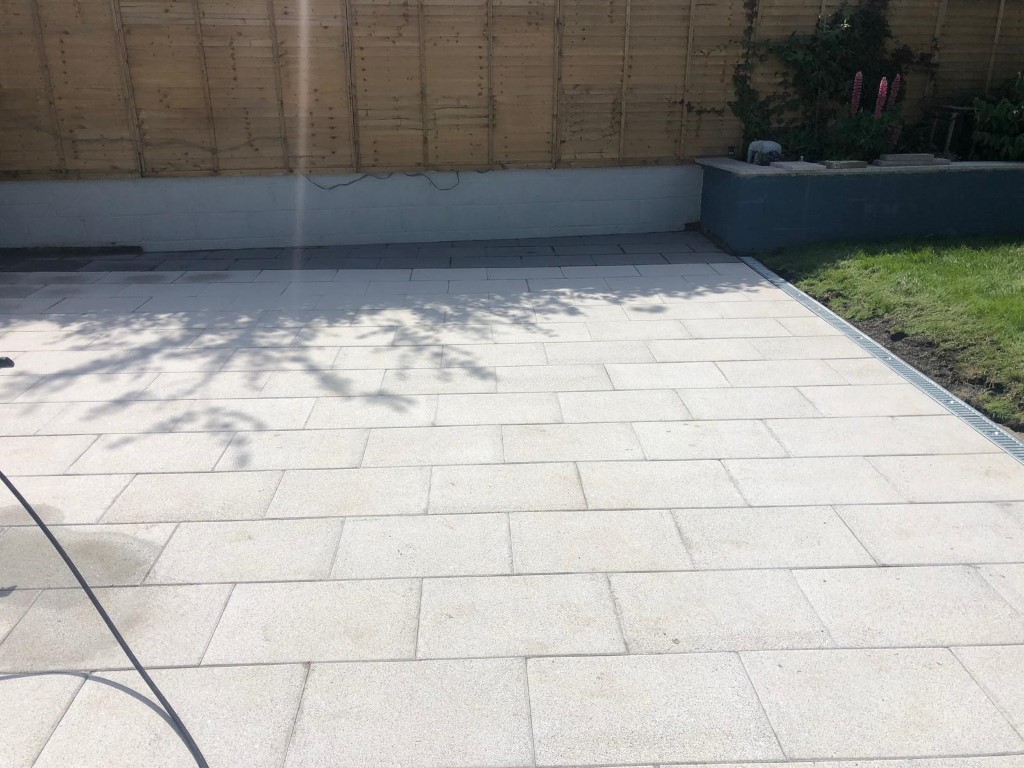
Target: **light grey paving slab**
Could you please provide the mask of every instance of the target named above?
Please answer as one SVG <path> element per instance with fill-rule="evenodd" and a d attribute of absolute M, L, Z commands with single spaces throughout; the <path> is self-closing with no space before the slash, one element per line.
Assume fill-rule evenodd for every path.
<path fill-rule="evenodd" d="M 445 321 L 446 309 L 409 303 L 411 300 L 404 300 L 396 297 L 390 300 L 378 303 L 360 306 L 351 319 L 351 324 L 355 326 L 374 326 L 386 328 L 403 327 L 410 329 L 424 328 L 439 325 Z"/>
<path fill-rule="evenodd" d="M 497 376 L 493 367 L 472 367 L 452 367 L 440 369 L 408 369 L 390 370 L 386 372 L 381 387 L 381 393 L 387 395 L 483 393 L 494 392 L 497 387 Z M 531 366 L 539 370 L 544 370 L 545 366 Z"/>
<path fill-rule="evenodd" d="M 481 294 L 504 295 L 521 293 L 527 290 L 527 281 L 523 279 L 510 279 L 500 280 L 494 279 L 472 280 L 453 280 L 449 282 L 448 294 L 468 294 L 472 295 Z"/>
<path fill-rule="evenodd" d="M 733 654 L 683 654 L 675 655 L 528 659 L 529 685 L 537 764 L 542 766 L 589 765 L 641 761 L 656 763 L 691 760 L 753 760 L 780 759 L 782 754 L 738 658 Z"/>
<path fill-rule="evenodd" d="M 385 372 L 381 370 L 313 370 L 309 371 L 280 371 L 271 373 L 260 393 L 260 398 L 327 397 L 371 396 L 379 393 Z"/>
<path fill-rule="evenodd" d="M 701 569 L 790 568 L 874 565 L 874 560 L 843 523 L 831 507 L 744 508 L 704 510 L 696 509 L 676 510 L 675 516 L 683 539 L 696 567 Z"/>
<path fill-rule="evenodd" d="M 376 282 L 387 281 L 407 281 L 411 279 L 412 269 L 340 269 L 334 279 L 338 281 L 368 281 L 372 280 Z"/>
<path fill-rule="evenodd" d="M 78 331 L 70 330 L 65 332 L 58 331 L 10 331 L 0 334 L 0 344 L 8 355 L 15 352 L 26 351 L 75 349 L 83 349 L 97 339 L 97 334 L 93 332 Z"/>
<path fill-rule="evenodd" d="M 3 591 L 3 596 L 0 600 L 0 642 L 14 628 L 31 606 L 40 591 L 4 586 Z M 0 702 L 3 694 L 2 686 L 0 687 Z M 0 703 L 0 709 L 4 704 Z"/>
<path fill-rule="evenodd" d="M 212 469 L 231 441 L 232 432 L 192 432 L 188 433 L 101 435 L 67 471 L 74 474 L 145 473 L 207 471 Z M 63 437 L 59 438 L 47 437 L 46 440 L 67 440 L 72 438 Z M 272 433 L 252 433 L 257 434 L 276 434 Z"/>
<path fill-rule="evenodd" d="M 757 652 L 742 654 L 744 662 L 784 751 L 789 758 L 872 758 L 989 753 L 1019 751 L 1024 745 L 1008 723 L 947 649 L 825 650 Z"/>
<path fill-rule="evenodd" d="M 691 319 L 720 318 L 724 316 L 721 307 L 725 304 L 696 301 L 677 303 L 666 303 L 656 297 L 638 297 L 623 308 L 627 316 L 631 321 L 660 321 L 673 320 L 677 321 Z"/>
<path fill-rule="evenodd" d="M 763 356 L 752 344 L 750 340 L 743 338 L 709 339 L 685 339 L 657 340 L 648 341 L 648 346 L 657 361 L 662 363 L 706 361 L 750 360 L 760 360 Z"/>
<path fill-rule="evenodd" d="M 124 399 L 136 399 L 159 376 L 154 373 L 94 374 L 93 373 L 57 376 L 46 376 L 36 379 L 36 384 L 16 398 L 20 402 L 110 401 Z M 2 377 L 0 381 L 1 388 L 8 377 Z"/>
<path fill-rule="evenodd" d="M 502 461 L 502 436 L 500 427 L 492 425 L 479 426 L 384 428 L 370 431 L 362 466 L 404 466 L 493 463 Z"/>
<path fill-rule="evenodd" d="M 753 317 L 770 318 L 778 318 L 784 327 L 792 333 L 795 331 L 786 324 L 781 322 L 785 318 L 812 318 L 813 312 L 794 301 L 764 301 L 752 300 L 744 302 L 729 302 L 705 306 L 714 306 L 720 317 L 727 318 L 749 318 Z"/>
<path fill-rule="evenodd" d="M 531 279 L 560 278 L 562 274 L 560 267 L 511 267 L 507 268 L 486 268 L 486 275 L 488 279 Z"/>
<path fill-rule="evenodd" d="M 399 327 L 396 333 L 394 342 L 395 346 L 448 345 L 464 345 L 487 344 L 492 342 L 492 326 L 484 324 L 475 325 L 465 324 L 447 324 L 438 326 L 416 325 L 408 325 Z"/>
<path fill-rule="evenodd" d="M 206 585 L 106 588 L 97 589 L 96 594 L 135 653 L 150 667 L 198 664 L 225 605 L 231 585 Z M 0 672 L 18 672 L 64 670 L 129 669 L 131 665 L 84 594 L 76 588 L 44 591 L 0 646 Z"/>
<path fill-rule="evenodd" d="M 324 519 L 280 520 L 217 522 L 186 522 L 179 525 L 163 550 L 146 579 L 147 583 L 197 583 L 292 580 L 327 578 L 341 532 L 341 521 Z"/>
<path fill-rule="evenodd" d="M 296 345 L 315 348 L 350 347 L 370 347 L 387 346 L 391 344 L 395 337 L 395 329 L 390 327 L 364 326 L 357 327 L 343 326 L 308 326 L 300 330 L 296 338 Z"/>
<path fill-rule="evenodd" d="M 603 365 L 547 365 L 545 366 L 517 366 L 496 368 L 497 392 L 548 392 L 602 390 L 612 389 L 612 384 Z"/>
<path fill-rule="evenodd" d="M 595 509 L 641 509 L 677 507 L 718 507 L 742 505 L 744 501 L 720 463 L 716 461 L 647 461 L 641 462 L 589 462 L 580 464 L 579 469 L 588 506 Z"/>
<path fill-rule="evenodd" d="M 492 340 L 496 343 L 562 342 L 587 341 L 592 340 L 588 328 L 590 324 L 561 322 L 546 322 L 528 323 L 517 323 L 495 324 L 492 329 Z"/>
<path fill-rule="evenodd" d="M 99 296 L 80 297 L 66 298 L 49 307 L 44 311 L 60 313 L 118 312 L 132 312 L 148 301 L 143 297 L 120 297 L 116 298 Z"/>
<path fill-rule="evenodd" d="M 818 360 L 797 360 L 773 361 L 735 361 L 719 363 L 719 368 L 731 384 L 738 387 L 774 387 L 845 384 L 850 382 L 826 361 Z"/>
<path fill-rule="evenodd" d="M 292 329 L 258 327 L 245 329 L 244 331 L 233 330 L 216 330 L 200 333 L 187 345 L 192 348 L 217 348 L 224 347 L 235 348 L 286 347 L 293 346 L 298 333 Z"/>
<path fill-rule="evenodd" d="M 146 387 L 141 387 L 136 397 L 143 400 L 205 399 L 230 399 L 259 397 L 271 374 L 267 372 L 248 371 L 244 372 L 210 373 L 164 373 L 154 377 L 149 374 L 150 384 Z"/>
<path fill-rule="evenodd" d="M 343 370 L 376 369 L 437 368 L 441 365 L 443 347 L 439 346 L 405 346 L 401 347 L 340 347 L 333 364 L 333 368 Z"/>
<path fill-rule="evenodd" d="M 291 583 L 241 584 L 235 588 L 203 660 L 207 664 L 265 663 L 410 658 L 414 655 L 419 587 L 414 579 L 389 579 L 368 581 L 319 581 Z"/>
<path fill-rule="evenodd" d="M 904 494 L 890 482 L 864 458 L 856 457 L 829 458 L 728 459 L 723 463 L 748 504 L 755 506 L 776 506 L 838 504 L 889 503 L 906 501 Z"/>
<path fill-rule="evenodd" d="M 1024 499 L 1024 466 L 1005 453 L 965 455 L 875 457 L 870 459 L 871 464 L 910 502 L 990 501 L 1014 501 Z"/>
<path fill-rule="evenodd" d="M 52 531 L 92 586 L 105 586 L 140 584 L 174 530 L 174 525 L 83 525 L 61 526 Z M 29 588 L 69 587 L 78 585 L 75 578 L 44 535 L 35 527 L 24 526 L 10 529 L 0 538 L 0 584 Z"/>
<path fill-rule="evenodd" d="M 610 579 L 630 653 L 674 653 L 787 648 L 819 648 L 831 645 L 831 639 L 790 572 L 782 570 L 739 570 L 708 572 L 611 574 Z"/>
<path fill-rule="evenodd" d="M 455 513 L 536 510 L 568 510 L 585 508 L 586 502 L 575 465 L 570 463 L 546 464 L 483 465 L 467 466 L 439 466 L 432 469 L 429 510 L 433 513 Z"/>
<path fill-rule="evenodd" d="M 146 372 L 189 372 L 218 371 L 232 353 L 227 349 L 204 350 L 152 348 L 86 351 L 62 351 L 32 352 L 19 356 L 18 365 L 26 372 L 48 375 L 65 375 Z"/>
<path fill-rule="evenodd" d="M 978 567 L 978 571 L 989 584 L 1011 605 L 1019 612 L 1024 614 L 1024 565 L 1018 564 L 1011 564 L 1007 565 L 985 565 Z"/>
<path fill-rule="evenodd" d="M 554 423 L 562 421 L 558 398 L 555 393 L 534 393 L 443 394 L 439 396 L 436 412 L 436 424 L 442 425 L 507 424 L 536 423 Z"/>
<path fill-rule="evenodd" d="M 255 768 L 277 768 L 283 760 L 305 677 L 305 670 L 301 665 L 153 670 L 153 678 L 170 699 L 211 765 L 230 767 L 246 765 Z M 139 702 L 138 698 L 152 699 L 149 689 L 134 672 L 98 672 L 85 683 L 35 764 L 40 767 L 129 768 L 142 765 L 182 768 L 195 764 L 182 742 L 159 713 Z"/>
<path fill-rule="evenodd" d="M 557 395 L 564 421 L 573 423 L 617 421 L 621 422 L 671 420 L 682 420 L 690 418 L 690 414 L 678 396 L 671 390 L 610 390 L 591 392 L 562 392 Z"/>
<path fill-rule="evenodd" d="M 435 268 L 413 269 L 410 278 L 415 281 L 424 280 L 441 280 L 454 281 L 477 280 L 488 280 L 487 268 Z"/>
<path fill-rule="evenodd" d="M 337 429 L 333 430 L 237 432 L 215 467 L 219 471 L 290 469 L 312 469 L 354 467 L 359 465 L 368 436 L 368 429 Z"/>
<path fill-rule="evenodd" d="M 45 426 L 37 434 L 153 433 L 172 432 L 224 432 L 237 430 L 290 429 L 301 429 L 315 402 L 310 398 L 277 398 L 258 401 L 251 399 L 190 400 L 186 401 L 142 401 L 112 404 L 82 403 L 71 403 Z"/>
<path fill-rule="evenodd" d="M 419 426 L 432 425 L 438 406 L 438 395 L 378 395 L 362 397 L 324 397 L 318 398 L 305 425 L 305 429 L 360 428 Z"/>
<path fill-rule="evenodd" d="M 644 341 L 626 340 L 619 341 L 568 342 L 550 343 L 544 344 L 549 364 L 557 365 L 654 362 L 654 358 Z"/>
<path fill-rule="evenodd" d="M 75 697 L 84 680 L 84 675 L 70 674 L 52 674 L 54 675 L 0 676 L 0 721 L 5 725 L 0 730 L 0 767 L 5 768 L 22 768 L 31 766 Z M 72 759 L 63 765 L 77 764 Z"/>
<path fill-rule="evenodd" d="M 655 460 L 668 459 L 738 458 L 783 456 L 787 453 L 761 421 L 670 421 L 638 422 L 633 425 L 647 458 Z"/>
<path fill-rule="evenodd" d="M 972 569 L 965 566 L 810 570 L 795 572 L 795 577 L 838 644 L 842 646 L 905 646 L 1010 643 L 1024 643 L 1024 617 L 1015 611 Z"/>
<path fill-rule="evenodd" d="M 730 386 L 715 364 L 710 362 L 678 362 L 668 363 L 611 364 L 606 366 L 608 373 L 616 389 L 653 389 L 722 387 Z"/>
<path fill-rule="evenodd" d="M 73 436 L 22 436 L 0 437 L 0 454 L 3 458 L 3 471 L 12 475 L 52 475 L 64 473 L 96 440 L 96 435 L 77 435 Z M 117 472 L 117 469 L 108 469 L 109 472 Z"/>
<path fill-rule="evenodd" d="M 754 339 L 768 337 L 789 336 L 789 331 L 774 318 L 729 318 L 727 319 L 692 319 L 682 320 L 682 324 L 694 338 L 750 338 Z"/>
<path fill-rule="evenodd" d="M 880 361 L 873 358 L 863 359 L 838 359 L 826 361 L 829 366 L 843 377 L 846 383 L 853 385 L 870 385 L 903 384 L 905 380 Z"/>
<path fill-rule="evenodd" d="M 438 293 L 443 294 L 447 292 L 448 286 L 448 281 L 444 280 L 429 281 L 425 280 L 417 281 L 371 281 L 366 293 L 367 297 L 375 297 L 397 295 L 429 294 Z"/>
<path fill-rule="evenodd" d="M 882 565 L 900 565 L 999 562 L 1024 562 L 1024 503 L 1000 503 L 924 504 L 844 506 L 836 509 L 856 536 Z"/>
<path fill-rule="evenodd" d="M 46 379 L 36 376 L 28 375 L 24 375 L 20 373 L 12 374 L 9 372 L 4 376 L 0 376 L 0 402 L 9 402 L 24 397 L 25 402 L 31 401 L 31 398 L 26 397 L 27 393 L 37 384 Z M 51 399 L 43 397 L 44 402 Z"/>
<path fill-rule="evenodd" d="M 1024 645 L 1011 646 L 965 647 L 951 649 L 974 679 L 986 692 L 1018 732 L 1024 736 Z"/>
<path fill-rule="evenodd" d="M 446 657 L 486 657 L 620 653 L 625 651 L 607 581 L 603 576 L 595 574 L 473 577 L 424 580 L 417 650 L 419 658 Z"/>
<path fill-rule="evenodd" d="M 633 511 L 542 512 L 513 513 L 510 517 L 513 556 L 516 573 L 535 573 L 682 570 L 692 568 L 692 563 L 680 539 L 669 512 L 664 510 L 637 510 Z"/>
<path fill-rule="evenodd" d="M 320 346 L 303 348 L 242 348 L 229 352 L 231 356 L 218 370 L 229 371 L 313 371 L 331 369 L 339 348 L 330 346 Z"/>
<path fill-rule="evenodd" d="M 529 708 L 522 660 L 504 659 L 315 665 L 311 668 L 285 768 L 316 768 L 333 764 L 356 768 L 377 768 L 386 762 L 408 768 L 494 768 L 529 765 L 532 761 Z"/>
<path fill-rule="evenodd" d="M 351 516 L 417 514 L 426 512 L 430 485 L 430 467 L 401 467 L 397 468 L 329 469 L 319 470 L 287 470 L 266 515 L 267 518 L 299 517 L 346 517 Z"/>
<path fill-rule="evenodd" d="M 544 365 L 548 362 L 545 352 L 545 345 L 528 343 L 518 344 L 487 344 L 446 345 L 443 349 L 442 368 L 474 368 L 499 366 Z"/>
<path fill-rule="evenodd" d="M 263 517 L 282 478 L 282 472 L 201 473 L 153 474 L 136 476 L 104 516 L 104 522 L 140 522 L 232 520 L 258 519 Z"/>
<path fill-rule="evenodd" d="M 506 462 L 597 461 L 610 460 L 635 460 L 643 458 L 643 452 L 631 425 L 627 423 L 592 423 L 578 424 L 505 425 L 500 429 Z"/>
<path fill-rule="evenodd" d="M 93 476 L 58 476 L 12 477 L 12 481 L 47 524 L 77 524 L 97 522 L 131 480 L 131 475 L 97 475 Z M 4 489 L 0 494 L 0 525 L 33 525 L 32 521 L 18 501 Z"/>
<path fill-rule="evenodd" d="M 0 435 L 10 436 L 21 435 L 33 435 L 67 408 L 68 404 L 64 403 L 12 403 L 10 404 L 0 404 Z"/>
<path fill-rule="evenodd" d="M 334 280 L 339 272 L 335 269 L 298 269 L 280 270 L 270 269 L 262 270 L 253 282 L 257 283 L 290 282 L 314 283 Z"/>
<path fill-rule="evenodd" d="M 817 409 L 794 387 L 769 387 L 765 388 L 736 388 L 680 389 L 676 390 L 680 398 L 695 419 L 747 419 L 811 417 L 819 415 Z"/>
<path fill-rule="evenodd" d="M 511 573 L 511 566 L 508 522 L 503 514 L 476 514 L 472 515 L 443 515 L 355 519 L 347 521 L 332 572 L 333 578 L 379 578 L 402 577 L 491 575 Z"/>
<path fill-rule="evenodd" d="M 930 416 L 868 417 L 793 419 L 772 420 L 768 422 L 769 428 L 792 456 L 863 456 L 878 455 L 995 453 L 1001 451 L 997 446 L 958 418 L 951 415 Z"/>
<path fill-rule="evenodd" d="M 774 360 L 805 359 L 841 359 L 870 357 L 869 353 L 852 341 L 842 336 L 796 336 L 792 337 L 766 338 L 753 338 L 750 343 L 765 359 Z M 777 321 L 781 324 L 784 318 Z"/>
<path fill-rule="evenodd" d="M 780 318 L 780 323 L 796 336 L 822 336 L 837 335 L 841 332 L 821 318 L 817 317 L 794 317 L 792 318 Z"/>
<path fill-rule="evenodd" d="M 595 341 L 611 341 L 661 339 L 687 339 L 690 335 L 678 320 L 632 320 L 628 322 L 591 322 L 586 324 L 591 337 Z"/>
<path fill-rule="evenodd" d="M 832 417 L 939 415 L 948 413 L 941 405 L 910 384 L 881 385 L 801 387 L 800 393 L 816 407 L 823 415 Z"/>
<path fill-rule="evenodd" d="M 635 277 L 640 274 L 634 265 L 626 264 L 622 265 L 596 266 L 570 266 L 561 268 L 562 275 L 567 278 L 619 277 Z M 591 253 L 601 253 L 598 251 L 591 251 Z M 591 246 L 583 246 L 588 248 Z"/>

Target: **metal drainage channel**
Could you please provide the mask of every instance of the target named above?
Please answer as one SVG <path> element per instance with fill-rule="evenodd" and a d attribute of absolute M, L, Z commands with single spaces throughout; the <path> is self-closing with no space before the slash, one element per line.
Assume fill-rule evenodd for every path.
<path fill-rule="evenodd" d="M 1020 462 L 1024 464 L 1024 443 L 1009 434 L 979 412 L 892 353 L 833 312 L 751 257 L 739 256 L 740 260 L 774 285 L 825 321 L 900 376 L 916 387 Z"/>

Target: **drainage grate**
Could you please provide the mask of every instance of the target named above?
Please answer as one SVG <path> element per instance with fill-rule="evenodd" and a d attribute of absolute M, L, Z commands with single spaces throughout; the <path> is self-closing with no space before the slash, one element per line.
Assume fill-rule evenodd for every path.
<path fill-rule="evenodd" d="M 1024 443 L 1005 431 L 979 412 L 911 366 L 894 354 L 827 308 L 776 274 L 753 258 L 741 256 L 740 260 L 769 281 L 890 368 L 894 372 L 909 382 L 1020 462 L 1024 463 Z"/>

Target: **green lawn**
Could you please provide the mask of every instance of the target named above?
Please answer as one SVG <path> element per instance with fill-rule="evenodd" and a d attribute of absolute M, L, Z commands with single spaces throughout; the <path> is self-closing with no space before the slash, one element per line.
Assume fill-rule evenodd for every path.
<path fill-rule="evenodd" d="M 993 418 L 1015 430 L 1024 432 L 1024 241 L 959 240 L 869 245 L 840 243 L 817 245 L 759 257 L 765 264 Z"/>

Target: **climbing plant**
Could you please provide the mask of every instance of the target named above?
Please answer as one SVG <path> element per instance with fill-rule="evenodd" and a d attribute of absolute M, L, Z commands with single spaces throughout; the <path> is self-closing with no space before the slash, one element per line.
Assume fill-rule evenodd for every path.
<path fill-rule="evenodd" d="M 905 80 L 912 65 L 928 63 L 930 55 L 916 55 L 910 48 L 895 42 L 887 17 L 888 0 L 858 0 L 820 18 L 811 34 L 793 34 L 781 40 L 757 40 L 755 36 L 759 0 L 745 0 L 747 25 L 742 37 L 743 55 L 735 70 L 733 80 L 736 97 L 729 106 L 743 124 L 744 144 L 760 138 L 780 141 L 787 156 L 811 159 L 873 159 L 899 138 L 899 106 L 902 93 L 891 85 Z M 775 91 L 763 94 L 754 84 L 757 68 L 770 60 L 782 65 L 782 76 Z M 857 79 L 868 96 L 885 84 L 886 93 L 879 110 L 869 97 L 851 109 Z"/>

